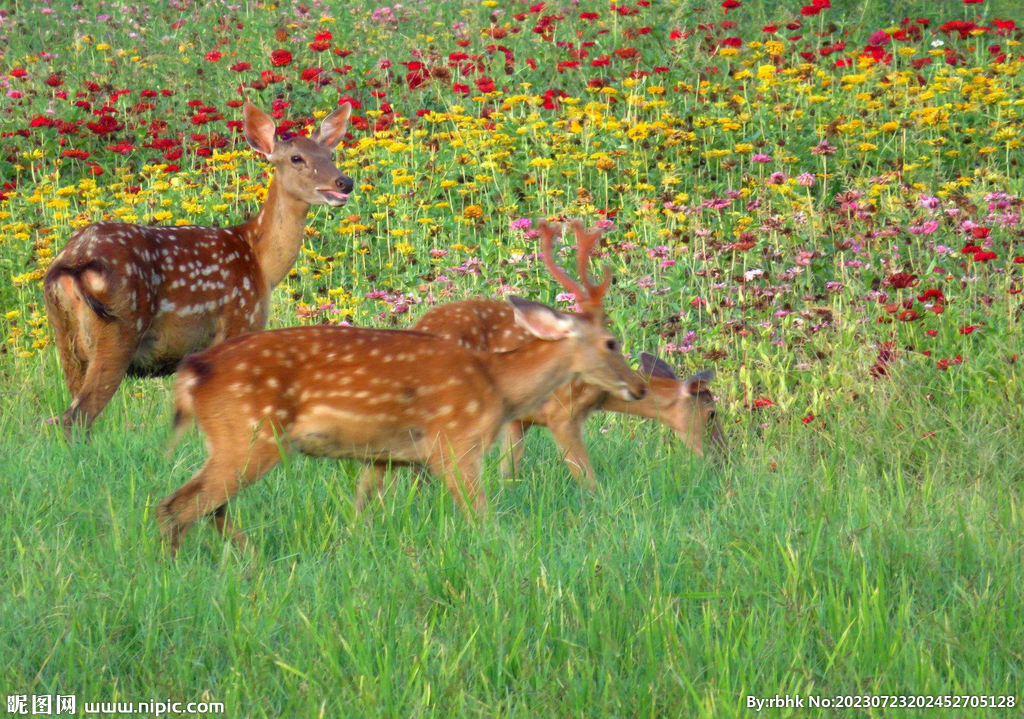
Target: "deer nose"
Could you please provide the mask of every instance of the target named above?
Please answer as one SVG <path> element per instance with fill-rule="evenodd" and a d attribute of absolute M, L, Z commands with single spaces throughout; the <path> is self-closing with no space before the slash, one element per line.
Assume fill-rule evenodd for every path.
<path fill-rule="evenodd" d="M 350 178 L 343 176 L 339 176 L 335 181 L 335 185 L 339 188 L 341 192 L 348 194 L 352 192 L 354 185 L 354 181 Z"/>
<path fill-rule="evenodd" d="M 646 388 L 642 385 L 637 388 L 629 391 L 634 400 L 639 400 L 643 398 L 646 394 Z"/>

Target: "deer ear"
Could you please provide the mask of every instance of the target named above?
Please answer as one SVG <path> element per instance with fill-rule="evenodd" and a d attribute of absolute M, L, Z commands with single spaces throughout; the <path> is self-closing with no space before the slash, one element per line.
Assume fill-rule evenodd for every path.
<path fill-rule="evenodd" d="M 676 380 L 678 378 L 672 367 L 662 360 L 651 354 L 645 352 L 640 355 L 640 372 L 645 376 Z"/>
<path fill-rule="evenodd" d="M 680 393 L 685 396 L 695 396 L 702 392 L 710 391 L 710 382 L 715 378 L 715 372 L 712 370 L 704 370 L 682 381 Z"/>
<path fill-rule="evenodd" d="M 268 157 L 273 151 L 275 140 L 276 126 L 271 117 L 251 103 L 247 101 L 243 107 L 243 128 L 245 137 L 249 145 L 255 150 Z"/>
<path fill-rule="evenodd" d="M 351 104 L 347 103 L 339 107 L 326 117 L 321 123 L 316 139 L 321 145 L 333 150 L 338 146 L 346 133 L 352 108 Z"/>
<path fill-rule="evenodd" d="M 509 301 L 513 305 L 514 315 L 516 325 L 538 338 L 551 341 L 557 341 L 576 334 L 577 330 L 576 320 L 573 316 L 560 312 L 541 303 L 531 301 L 516 297 L 510 297 Z"/>

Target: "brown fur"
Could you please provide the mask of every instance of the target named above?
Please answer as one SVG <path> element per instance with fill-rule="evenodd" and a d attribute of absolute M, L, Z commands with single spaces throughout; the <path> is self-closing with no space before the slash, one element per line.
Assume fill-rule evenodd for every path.
<path fill-rule="evenodd" d="M 505 433 L 506 473 L 515 474 L 523 449 L 522 437 L 533 425 L 547 427 L 551 432 L 572 474 L 589 488 L 596 488 L 596 478 L 582 438 L 582 428 L 587 418 L 596 411 L 613 411 L 657 420 L 669 427 L 696 454 L 703 456 L 706 438 L 716 448 L 724 447 L 724 440 L 716 414 L 714 399 L 705 386 L 692 387 L 674 376 L 651 376 L 644 376 L 647 391 L 644 397 L 635 401 L 621 401 L 600 388 L 577 379 L 560 388 L 542 407 L 508 426 Z M 497 299 L 474 298 L 438 306 L 426 312 L 412 328 L 457 342 L 471 350 L 508 352 L 530 339 L 516 324 L 508 304 Z"/>
<path fill-rule="evenodd" d="M 219 524 L 226 521 L 225 502 L 280 461 L 282 451 L 298 451 L 308 455 L 358 459 L 365 463 L 355 505 L 360 512 L 369 497 L 379 495 L 386 465 L 390 463 L 424 465 L 443 478 L 459 506 L 485 511 L 487 497 L 477 481 L 483 455 L 506 423 L 537 410 L 556 389 L 577 375 L 623 399 L 643 395 L 641 378 L 627 366 L 614 338 L 596 314 L 568 315 L 536 303 L 513 299 L 515 322 L 533 336 L 509 352 L 479 352 L 423 332 L 322 326 L 267 331 L 231 339 L 185 360 L 174 383 L 178 429 L 193 417 L 208 441 L 209 459 L 193 478 L 157 506 L 157 518 L 173 552 L 187 528 L 198 518 L 212 513 Z"/>
<path fill-rule="evenodd" d="M 125 375 L 153 376 L 171 373 L 181 357 L 227 338 L 264 328 L 268 314 L 270 291 L 293 265 L 302 242 L 306 216 L 311 203 L 343 204 L 341 189 L 351 190 L 352 180 L 343 176 L 333 162 L 333 151 L 348 119 L 349 105 L 326 117 L 316 140 L 299 137 L 275 141 L 273 120 L 251 105 L 245 105 L 246 136 L 276 167 L 266 202 L 256 217 L 235 227 L 153 227 L 101 221 L 74 232 L 44 277 L 44 298 L 72 402 L 62 419 L 66 429 L 80 421 L 88 428 L 109 401 Z"/>

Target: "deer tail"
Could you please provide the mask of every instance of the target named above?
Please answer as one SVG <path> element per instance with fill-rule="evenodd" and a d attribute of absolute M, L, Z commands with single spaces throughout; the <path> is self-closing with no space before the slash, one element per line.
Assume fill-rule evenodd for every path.
<path fill-rule="evenodd" d="M 169 457 L 174 449 L 195 421 L 195 404 L 194 393 L 197 387 L 209 376 L 211 369 L 209 364 L 196 355 L 190 355 L 183 359 L 178 368 L 174 383 L 174 401 L 175 411 L 172 429 L 173 434 L 167 445 L 166 452 Z"/>
<path fill-rule="evenodd" d="M 92 259 L 85 262 L 72 264 L 59 261 L 52 264 L 44 278 L 44 287 L 47 294 L 53 293 L 62 277 L 66 276 L 72 279 L 76 291 L 92 312 L 105 321 L 113 320 L 116 316 L 111 307 L 109 292 L 110 282 L 109 271 L 105 263 L 97 259 Z"/>

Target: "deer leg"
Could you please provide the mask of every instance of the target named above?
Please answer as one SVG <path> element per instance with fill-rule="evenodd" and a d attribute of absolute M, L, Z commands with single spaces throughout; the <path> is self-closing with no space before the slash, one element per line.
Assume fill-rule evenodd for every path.
<path fill-rule="evenodd" d="M 264 437 L 257 440 L 251 452 L 220 457 L 216 448 L 211 451 L 211 455 L 204 466 L 186 483 L 171 495 L 160 502 L 156 510 L 156 517 L 162 534 L 169 546 L 172 556 L 177 553 L 181 538 L 195 520 L 220 509 L 243 487 L 255 481 L 280 461 L 280 452 L 272 437 Z M 219 528 L 232 528 L 225 515 L 221 523 L 214 515 L 214 521 Z"/>
<path fill-rule="evenodd" d="M 216 509 L 211 516 L 211 518 L 217 530 L 222 537 L 230 539 L 237 549 L 241 551 L 251 551 L 252 547 L 247 537 L 242 531 L 237 528 L 227 515 L 227 504 L 225 503 Z"/>
<path fill-rule="evenodd" d="M 365 508 L 368 495 L 372 491 L 378 500 L 383 498 L 383 485 L 387 464 L 382 462 L 372 462 L 364 465 L 359 475 L 355 505 L 356 516 L 361 515 Z"/>
<path fill-rule="evenodd" d="M 568 468 L 575 478 L 588 490 L 593 491 L 597 489 L 596 477 L 582 438 L 582 420 L 567 415 L 548 422 L 548 426 Z"/>
<path fill-rule="evenodd" d="M 506 424 L 503 430 L 502 441 L 502 473 L 505 478 L 509 479 L 517 477 L 521 464 L 521 460 L 524 449 L 524 438 L 527 427 L 519 420 Z"/>
<path fill-rule="evenodd" d="M 79 351 L 79 331 L 75 303 L 82 305 L 72 285 L 71 296 L 61 282 L 47 287 L 44 293 L 44 302 L 47 309 L 48 318 L 53 329 L 60 362 L 71 397 L 75 398 L 79 392 L 86 372 L 87 362 Z M 72 282 L 69 277 L 66 282 Z"/>
<path fill-rule="evenodd" d="M 478 482 L 482 457 L 480 451 L 474 450 L 463 454 L 459 457 L 457 465 L 452 457 L 437 456 L 430 461 L 431 470 L 442 476 L 456 503 L 463 512 L 468 514 L 470 507 L 477 515 L 487 512 L 487 504 L 485 492 Z"/>
<path fill-rule="evenodd" d="M 95 351 L 86 371 L 79 391 L 61 420 L 66 429 L 81 421 L 88 430 L 97 417 L 111 399 L 124 377 L 136 348 L 136 337 L 118 321 L 105 321 L 97 319 L 94 328 Z"/>

